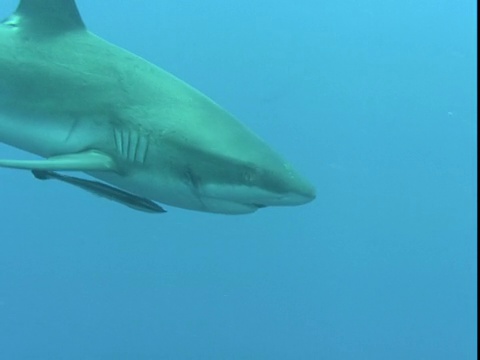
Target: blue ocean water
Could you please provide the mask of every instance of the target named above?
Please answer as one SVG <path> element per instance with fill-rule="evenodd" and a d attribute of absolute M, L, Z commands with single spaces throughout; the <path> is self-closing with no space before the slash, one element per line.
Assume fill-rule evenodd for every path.
<path fill-rule="evenodd" d="M 0 360 L 108 359 L 392 359 L 477 359 L 477 230 L 476 147 L 477 89 L 476 2 L 463 0 L 387 1 L 227 1 L 213 0 L 141 1 L 77 0 L 84 21 L 93 32 L 140 55 L 184 79 L 220 103 L 295 164 L 317 186 L 317 200 L 299 208 L 267 208 L 252 215 L 234 217 L 191 212 L 170 207 L 166 215 L 154 216 L 136 212 L 59 183 L 37 181 L 28 173 L 0 168 Z M 1 145 L 0 158 L 29 157 L 23 152 Z M 13 0 L 0 2 L 0 19 L 10 14 L 18 3 Z"/>

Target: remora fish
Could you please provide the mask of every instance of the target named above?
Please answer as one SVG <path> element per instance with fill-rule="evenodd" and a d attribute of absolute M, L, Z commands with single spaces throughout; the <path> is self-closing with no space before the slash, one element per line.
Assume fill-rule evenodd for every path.
<path fill-rule="evenodd" d="M 0 159 L 0 167 L 50 171 L 81 171 L 136 196 L 183 208 L 214 213 L 237 214 L 249 213 L 268 206 L 303 205 L 315 198 L 314 187 L 298 173 L 263 141 L 210 99 L 181 80 L 141 58 L 98 37 L 87 30 L 79 14 L 74 0 L 21 0 L 15 12 L 0 24 L 0 141 L 38 155 L 45 159 L 33 160 Z"/>
<path fill-rule="evenodd" d="M 36 170 L 31 170 L 36 179 L 42 180 L 55 179 L 75 186 L 99 196 L 115 201 L 134 209 L 145 212 L 154 213 L 162 213 L 166 212 L 164 209 L 154 202 L 148 199 L 137 196 L 103 183 L 60 174 L 52 171 Z"/>

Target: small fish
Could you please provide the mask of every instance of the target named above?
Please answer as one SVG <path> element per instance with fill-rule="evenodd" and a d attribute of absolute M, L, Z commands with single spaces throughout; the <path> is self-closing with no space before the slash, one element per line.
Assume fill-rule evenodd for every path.
<path fill-rule="evenodd" d="M 32 170 L 32 173 L 37 179 L 42 180 L 55 179 L 75 186 L 94 194 L 122 204 L 137 210 L 150 213 L 162 213 L 166 212 L 163 208 L 154 202 L 146 198 L 140 197 L 119 189 L 100 182 L 70 176 L 62 175 L 52 171 L 36 170 Z"/>

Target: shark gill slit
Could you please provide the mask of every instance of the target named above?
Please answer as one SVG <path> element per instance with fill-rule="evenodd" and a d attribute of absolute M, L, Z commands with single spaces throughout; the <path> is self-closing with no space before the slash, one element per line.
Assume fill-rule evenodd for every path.
<path fill-rule="evenodd" d="M 149 140 L 147 136 L 141 135 L 139 138 L 139 143 L 137 153 L 137 158 L 136 156 L 137 161 L 143 164 L 146 162 L 148 150 L 149 148 Z"/>
<path fill-rule="evenodd" d="M 130 138 L 130 133 L 131 132 L 122 130 L 123 145 L 122 150 L 122 154 L 124 158 L 128 160 L 129 156 Z"/>
<path fill-rule="evenodd" d="M 139 136 L 137 132 L 132 132 L 131 135 L 131 139 L 130 146 L 131 148 L 129 154 L 129 160 L 132 162 L 136 162 L 138 145 L 139 141 Z"/>
<path fill-rule="evenodd" d="M 142 135 L 135 131 L 123 130 L 114 129 L 114 141 L 117 154 L 122 158 L 130 162 L 137 162 L 143 164 L 145 163 L 149 146 L 148 138 L 146 136 Z"/>
<path fill-rule="evenodd" d="M 126 158 L 129 162 L 133 162 L 132 158 L 132 154 L 134 150 L 134 143 L 133 145 L 134 139 L 134 133 L 130 132 L 132 131 L 127 131 L 128 135 L 128 145 L 126 154 Z"/>
<path fill-rule="evenodd" d="M 119 130 L 115 128 L 114 131 L 114 137 L 116 152 L 120 154 L 122 154 L 122 138 L 121 134 Z"/>

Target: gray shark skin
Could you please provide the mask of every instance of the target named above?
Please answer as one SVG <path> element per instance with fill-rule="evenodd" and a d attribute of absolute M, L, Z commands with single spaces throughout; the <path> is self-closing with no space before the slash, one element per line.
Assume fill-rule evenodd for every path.
<path fill-rule="evenodd" d="M 39 155 L 41 159 L 30 160 L 0 159 L 0 167 L 48 171 L 81 171 L 135 196 L 182 208 L 212 213 L 245 214 L 270 206 L 288 206 L 305 204 L 315 198 L 315 191 L 312 185 L 294 170 L 292 166 L 237 120 L 206 96 L 169 73 L 141 58 L 98 37 L 87 30 L 79 14 L 74 0 L 21 0 L 16 11 L 0 25 L 0 142 Z"/>

